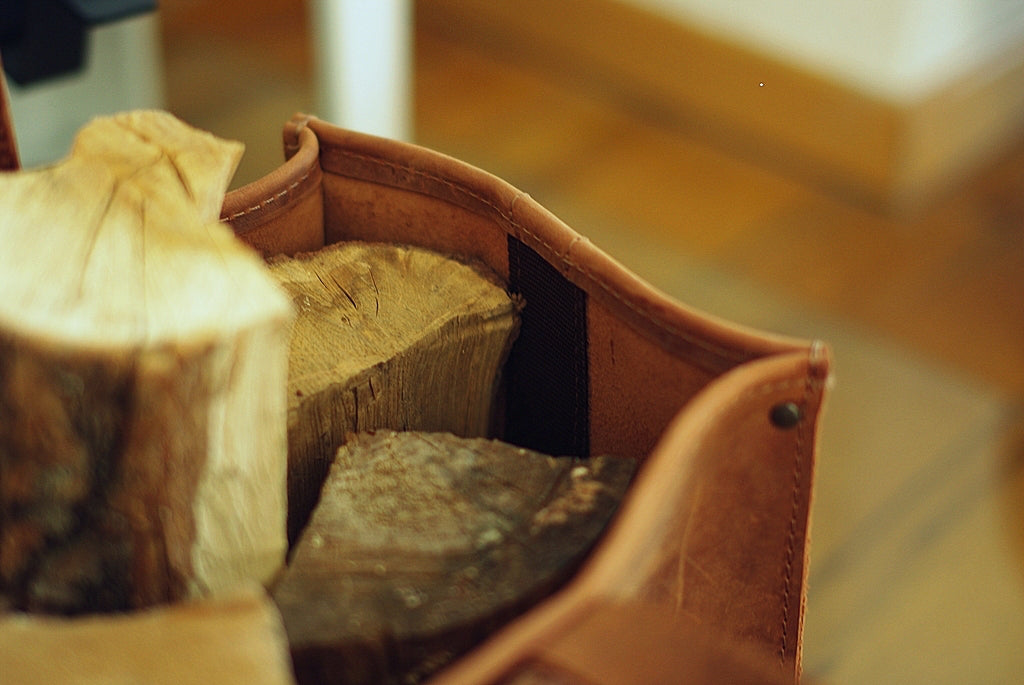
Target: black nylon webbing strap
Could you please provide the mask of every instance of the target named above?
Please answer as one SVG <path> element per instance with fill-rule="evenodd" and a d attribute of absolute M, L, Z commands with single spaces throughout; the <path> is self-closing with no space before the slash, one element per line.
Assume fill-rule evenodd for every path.
<path fill-rule="evenodd" d="M 505 441 L 551 455 L 589 456 L 589 383 L 587 341 L 586 294 L 520 240 L 509 235 L 510 290 L 525 299 L 519 336 L 511 351 L 505 372 L 507 381 Z"/>

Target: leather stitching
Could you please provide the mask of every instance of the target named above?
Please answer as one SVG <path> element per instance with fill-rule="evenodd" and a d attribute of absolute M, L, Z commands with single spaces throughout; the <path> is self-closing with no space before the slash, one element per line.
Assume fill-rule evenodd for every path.
<path fill-rule="evenodd" d="M 791 378 L 781 381 L 766 383 L 746 391 L 743 397 L 757 397 L 772 394 L 780 391 L 799 387 L 804 391 L 801 408 L 809 400 L 812 393 L 828 386 L 830 381 L 828 377 L 823 375 L 822 365 L 825 359 L 825 344 L 818 340 L 814 340 L 811 345 L 808 355 L 809 368 L 807 374 L 796 378 Z"/>
<path fill-rule="evenodd" d="M 807 454 L 807 421 L 801 421 L 797 427 L 793 468 L 793 479 L 791 497 L 791 513 L 786 545 L 786 552 L 783 573 L 783 588 L 780 645 L 779 656 L 781 662 L 785 664 L 789 642 L 789 625 L 793 596 L 797 530 L 799 523 L 799 512 L 805 475 L 805 458 Z M 805 411 L 815 393 L 827 384 L 827 378 L 821 377 L 824 347 L 820 342 L 814 341 L 809 352 L 808 372 L 803 381 L 804 389 L 800 404 L 801 409 Z M 793 379 L 794 384 L 800 379 Z"/>
<path fill-rule="evenodd" d="M 260 211 L 273 204 L 280 201 L 309 179 L 312 170 L 306 172 L 303 176 L 283 190 L 261 201 L 260 203 L 234 213 L 229 216 L 221 216 L 219 221 L 234 221 L 241 217 Z"/>
<path fill-rule="evenodd" d="M 797 387 L 801 389 L 805 388 L 808 384 L 812 384 L 814 387 L 819 388 L 823 386 L 824 382 L 815 382 L 803 377 L 776 382 L 769 383 L 749 389 L 744 393 L 743 397 L 761 397 L 772 394 L 782 390 L 791 389 Z"/>
<path fill-rule="evenodd" d="M 778 654 L 780 661 L 784 663 L 789 645 L 789 622 L 793 596 L 797 528 L 799 523 L 798 513 L 801 500 L 801 487 L 805 474 L 804 465 L 807 448 L 807 435 L 806 422 L 802 421 L 797 428 L 793 467 L 793 481 L 791 495 L 791 513 L 787 536 L 785 559 L 783 567 L 783 593 L 781 611 L 781 635 Z M 799 405 L 805 411 L 813 396 L 830 384 L 824 365 L 826 360 L 825 345 L 820 341 L 813 341 L 808 354 L 808 370 L 806 375 L 777 382 L 767 383 L 747 391 L 743 397 L 758 398 L 797 388 L 803 389 Z"/>
<path fill-rule="evenodd" d="M 595 276 L 591 271 L 564 255 L 559 255 L 563 265 L 576 270 L 605 293 L 632 311 L 644 320 L 665 332 L 682 339 L 694 346 L 709 352 L 730 363 L 737 363 L 749 360 L 755 356 L 725 348 L 695 337 L 685 331 L 669 325 L 658 319 L 652 317 L 625 298 L 605 281 Z M 462 185 L 440 176 L 409 166 L 346 150 L 335 151 L 343 156 L 404 172 L 439 183 L 457 192 L 480 202 L 492 209 L 506 222 L 541 245 L 552 254 L 558 254 L 552 245 L 517 221 L 511 212 L 507 212 L 489 199 Z M 513 199 L 510 207 L 513 208 L 518 200 L 529 195 L 520 191 Z"/>

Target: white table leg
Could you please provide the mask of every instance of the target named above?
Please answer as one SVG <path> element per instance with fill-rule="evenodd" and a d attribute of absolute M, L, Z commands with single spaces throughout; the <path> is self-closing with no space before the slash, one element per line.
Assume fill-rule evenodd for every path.
<path fill-rule="evenodd" d="M 412 0 L 313 0 L 311 4 L 311 21 L 316 67 L 319 117 L 343 127 L 401 140 L 410 140 L 412 125 Z"/>

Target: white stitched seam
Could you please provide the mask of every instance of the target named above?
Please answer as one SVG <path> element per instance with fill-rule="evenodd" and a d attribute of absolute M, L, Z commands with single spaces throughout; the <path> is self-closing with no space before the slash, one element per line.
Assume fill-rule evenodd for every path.
<path fill-rule="evenodd" d="M 303 184 L 309 177 L 311 172 L 307 171 L 303 176 L 283 190 L 263 200 L 258 204 L 232 214 L 228 216 L 221 216 L 220 221 L 232 221 L 244 216 L 261 210 L 274 203 L 279 201 L 295 190 L 299 186 Z"/>

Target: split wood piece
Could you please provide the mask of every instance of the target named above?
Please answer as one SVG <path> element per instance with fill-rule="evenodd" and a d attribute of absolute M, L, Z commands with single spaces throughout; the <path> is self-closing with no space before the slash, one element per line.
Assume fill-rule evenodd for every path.
<path fill-rule="evenodd" d="M 0 671 L 4 685 L 34 685 L 50 683 L 91 685 L 97 683 L 145 683 L 149 685 L 286 685 L 294 682 L 285 634 L 278 611 L 263 589 L 256 587 L 225 596 L 124 614 L 66 618 L 21 614 L 15 614 L 0 618 Z"/>
<path fill-rule="evenodd" d="M 441 431 L 471 438 L 493 434 L 492 417 L 502 366 L 518 331 L 518 302 L 509 296 L 493 274 L 428 250 L 387 244 L 341 243 L 309 254 L 271 259 L 269 268 L 292 297 L 298 311 L 290 353 L 288 391 L 289 497 L 289 538 L 293 543 L 315 505 L 321 486 L 345 434 L 378 429 Z"/>
<path fill-rule="evenodd" d="M 458 438 L 449 434 L 380 432 L 354 436 L 339 450 L 316 509 L 295 550 L 292 562 L 273 592 L 288 633 L 296 675 L 300 683 L 406 683 L 419 681 L 477 644 L 499 626 L 537 601 L 568 579 L 609 522 L 636 468 L 633 459 L 551 457 L 496 441 Z"/>
<path fill-rule="evenodd" d="M 243 579 L 270 580 L 282 567 L 285 552 L 286 382 L 291 305 L 255 254 L 240 244 L 217 218 L 227 184 L 241 154 L 241 146 L 198 131 L 162 112 L 136 112 L 95 120 L 80 132 L 69 158 L 52 167 L 0 176 L 0 426 L 0 590 L 16 608 L 67 613 L 134 608 L 231 587 Z"/>

